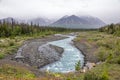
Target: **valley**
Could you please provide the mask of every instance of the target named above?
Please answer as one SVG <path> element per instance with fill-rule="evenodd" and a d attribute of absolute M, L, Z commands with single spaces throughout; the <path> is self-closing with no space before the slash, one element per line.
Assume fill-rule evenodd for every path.
<path fill-rule="evenodd" d="M 101 21 L 101 23 L 93 20 L 86 18 L 86 20 L 80 18 L 74 15 L 70 16 L 68 16 L 63 19 L 60 19 L 60 24 L 64 23 L 72 26 L 74 28 L 59 27 L 47 26 L 43 26 L 37 25 L 31 22 L 30 24 L 28 23 L 19 23 L 12 19 L 11 19 L 7 21 L 6 20 L 0 21 L 0 79 L 3 80 L 119 80 L 120 73 L 120 52 L 119 54 L 120 48 L 120 37 L 119 39 L 120 33 L 120 24 L 112 24 L 104 26 L 106 24 L 105 23 Z M 102 26 L 103 24 L 103 27 L 97 28 L 93 27 L 93 23 L 94 25 L 95 23 L 100 25 Z M 87 28 L 83 26 L 83 22 L 86 25 L 91 25 L 92 27 L 92 28 L 88 27 Z M 79 25 L 79 29 L 76 25 L 81 23 L 83 28 Z M 59 21 L 55 23 L 59 23 Z M 85 20 L 86 22 L 88 20 L 86 24 Z"/>
<path fill-rule="evenodd" d="M 0 0 L 0 80 L 120 80 L 120 0 Z"/>
<path fill-rule="evenodd" d="M 9 50 L 11 49 L 11 53 L 10 54 L 3 51 L 2 52 L 1 56 L 5 53 L 7 55 L 3 55 L 6 57 L 1 57 L 0 63 L 0 78 L 4 80 L 4 79 L 13 80 L 21 80 L 19 79 L 26 80 L 68 80 L 66 79 L 73 80 L 89 80 L 91 77 L 91 80 L 98 78 L 97 80 L 119 80 L 120 72 L 119 74 L 120 71 L 119 66 L 120 68 L 119 61 L 119 42 L 120 44 L 119 36 L 103 32 L 96 31 L 83 31 L 79 30 L 81 31 L 68 31 L 66 34 L 66 31 L 58 34 L 55 33 L 59 33 L 58 32 L 45 36 L 36 35 L 36 37 L 29 36 L 17 36 L 13 38 L 1 38 L 0 41 L 1 39 L 0 45 L 1 43 L 1 48 L 0 49 L 3 50 L 10 52 Z M 79 70 L 77 71 L 71 71 L 67 73 L 54 73 L 48 70 L 44 72 L 39 70 L 41 63 L 46 62 L 45 60 L 44 62 L 45 56 L 48 57 L 50 57 L 46 58 L 48 62 L 49 58 L 54 60 L 59 62 L 61 53 L 63 56 L 64 52 L 63 54 L 64 47 L 63 49 L 59 47 L 51 46 L 50 48 L 46 48 L 43 46 L 44 48 L 41 47 L 40 51 L 42 51 L 41 57 L 41 61 L 43 60 L 43 62 L 41 62 L 37 63 L 37 66 L 39 63 L 39 67 L 36 66 L 36 64 L 32 64 L 29 60 L 34 61 L 34 58 L 31 57 L 30 59 L 30 56 L 38 56 L 38 52 L 36 52 L 34 51 L 38 48 L 36 47 L 39 46 L 48 42 L 59 40 L 61 41 L 67 38 L 66 36 L 62 37 L 61 38 L 61 34 L 66 35 L 76 35 L 76 37 L 73 41 L 73 45 L 79 50 L 80 50 L 83 55 L 85 56 L 84 60 L 85 62 L 85 66 Z M 17 48 L 23 45 L 21 44 L 26 44 L 29 46 L 23 47 L 24 52 L 22 52 L 22 53 L 27 60 L 22 60 L 21 56 L 16 58 L 20 59 L 21 58 L 21 60 L 16 60 L 15 61 L 16 52 L 20 50 L 17 50 L 21 48 Z M 51 48 L 52 51 L 54 48 L 55 52 L 56 50 L 60 52 L 58 55 L 60 56 L 58 59 L 56 54 L 56 56 L 55 57 L 56 52 L 55 53 L 53 57 L 51 53 L 49 50 Z M 14 45 L 10 45 L 7 49 L 7 44 L 8 40 L 10 41 L 14 41 Z M 40 59 L 40 57 L 35 57 L 36 61 L 32 63 L 36 63 L 37 60 L 37 58 Z M 45 53 L 45 54 L 51 54 L 47 56 L 42 55 Z M 58 43 L 55 43 L 51 45 L 58 45 Z M 5 45 L 6 42 L 6 46 L 4 46 L 2 48 L 2 45 Z M 99 30 L 101 31 L 101 29 L 104 30 L 104 28 L 102 28 Z M 57 41 L 61 44 L 63 43 L 61 42 Z M 46 64 L 50 64 L 48 63 L 50 62 L 44 63 Z M 54 61 L 52 61 L 53 65 L 54 63 Z M 17 42 L 15 41 L 13 40 L 17 40 Z M 115 29 L 118 30 L 118 29 L 119 28 Z M 54 53 L 54 51 L 51 52 Z M 29 59 L 27 59 L 28 57 L 29 57 Z M 57 60 L 53 59 L 56 58 L 56 59 Z M 70 58 L 66 59 L 69 60 L 69 59 Z M 15 48 L 16 45 L 16 50 Z M 74 67 L 75 69 L 75 64 Z M 43 52 L 42 50 L 43 48 Z M 45 52 L 44 51 L 45 48 Z"/>

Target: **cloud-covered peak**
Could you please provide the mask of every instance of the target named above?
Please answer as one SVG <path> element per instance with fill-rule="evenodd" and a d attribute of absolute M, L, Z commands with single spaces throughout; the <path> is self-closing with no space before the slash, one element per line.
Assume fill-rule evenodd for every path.
<path fill-rule="evenodd" d="M 103 19 L 104 21 L 109 23 L 114 22 L 118 22 L 120 15 L 119 17 L 120 11 L 120 1 L 118 0 L 1 0 L 0 3 L 0 18 L 7 17 L 11 17 L 28 18 L 40 17 L 55 18 L 60 18 L 62 16 L 67 15 L 78 14 L 76 15 L 85 14 L 89 14 L 95 16 L 96 16 Z"/>

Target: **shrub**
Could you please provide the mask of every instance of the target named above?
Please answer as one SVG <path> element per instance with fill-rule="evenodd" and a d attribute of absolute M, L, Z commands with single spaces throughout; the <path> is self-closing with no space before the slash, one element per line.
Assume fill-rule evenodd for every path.
<path fill-rule="evenodd" d="M 78 71 L 80 70 L 80 60 L 76 63 L 75 68 L 75 70 Z"/>
<path fill-rule="evenodd" d="M 85 73 L 84 78 L 83 80 L 109 80 L 109 77 L 107 72 L 105 71 L 100 75 L 96 74 L 93 72 L 91 72 Z"/>
<path fill-rule="evenodd" d="M 35 75 L 30 71 L 24 68 L 12 65 L 6 64 L 4 66 L 3 64 L 0 68 L 0 74 L 7 75 L 4 77 L 9 77 L 10 76 L 16 78 L 21 78 L 30 79 L 28 80 L 35 78 Z M 13 78 L 13 80 L 14 80 L 14 79 Z"/>
<path fill-rule="evenodd" d="M 120 55 L 117 61 L 118 64 L 120 64 Z"/>
<path fill-rule="evenodd" d="M 14 42 L 10 41 L 9 46 L 14 46 L 15 45 Z"/>
<path fill-rule="evenodd" d="M 0 54 L 0 59 L 3 59 L 5 56 L 5 54 L 1 53 Z"/>
<path fill-rule="evenodd" d="M 116 31 L 114 34 L 114 35 L 119 36 L 120 36 L 120 31 Z"/>
<path fill-rule="evenodd" d="M 97 55 L 99 61 L 105 61 L 107 58 L 107 53 L 105 49 L 103 48 L 105 47 L 100 47 Z"/>
<path fill-rule="evenodd" d="M 97 75 L 94 73 L 85 73 L 84 78 L 83 80 L 99 80 Z"/>

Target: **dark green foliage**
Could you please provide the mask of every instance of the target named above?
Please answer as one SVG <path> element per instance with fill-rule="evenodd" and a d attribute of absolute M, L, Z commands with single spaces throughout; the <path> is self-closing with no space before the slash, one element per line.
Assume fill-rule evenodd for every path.
<path fill-rule="evenodd" d="M 78 71 L 80 70 L 80 60 L 76 63 L 75 68 L 75 70 Z"/>
<path fill-rule="evenodd" d="M 14 46 L 14 42 L 11 41 L 9 44 L 9 46 Z"/>
<path fill-rule="evenodd" d="M 1 53 L 0 54 L 0 59 L 3 59 L 5 56 L 5 54 Z"/>
<path fill-rule="evenodd" d="M 120 24 L 112 24 L 108 25 L 99 29 L 100 32 L 106 32 L 110 34 L 114 34 L 115 35 L 120 36 Z"/>
<path fill-rule="evenodd" d="M 119 65 L 120 63 L 120 57 L 119 55 L 117 62 Z"/>
<path fill-rule="evenodd" d="M 19 24 L 14 22 L 10 23 L 4 22 L 2 23 L 1 21 L 0 26 L 0 37 L 9 37 L 13 36 L 28 35 L 34 35 L 32 34 L 36 35 L 34 34 L 38 35 L 42 34 L 49 35 L 54 33 L 59 32 L 72 31 L 69 29 L 61 28 L 51 27 L 43 26 L 39 26 L 31 24 L 32 25 L 26 24 Z"/>
<path fill-rule="evenodd" d="M 35 25 L 33 25 L 31 21 L 31 25 L 29 24 L 25 24 L 23 23 L 19 24 L 12 21 L 12 23 L 10 23 L 3 21 L 5 22 L 0 22 L 0 37 L 11 37 L 25 35 L 30 35 L 28 36 L 37 35 L 42 35 L 43 37 L 43 33 L 45 35 L 56 34 L 54 33 L 65 32 L 69 32 L 73 31 L 71 32 L 76 31 L 83 31 L 88 30 L 86 31 L 92 30 L 96 30 L 94 29 L 70 29 L 58 27 L 43 26 Z"/>

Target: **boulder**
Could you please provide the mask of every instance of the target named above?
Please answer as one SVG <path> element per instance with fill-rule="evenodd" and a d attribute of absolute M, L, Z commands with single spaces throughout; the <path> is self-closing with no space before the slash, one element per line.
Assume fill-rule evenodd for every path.
<path fill-rule="evenodd" d="M 87 62 L 85 65 L 89 70 L 96 66 L 96 64 L 95 63 Z"/>

